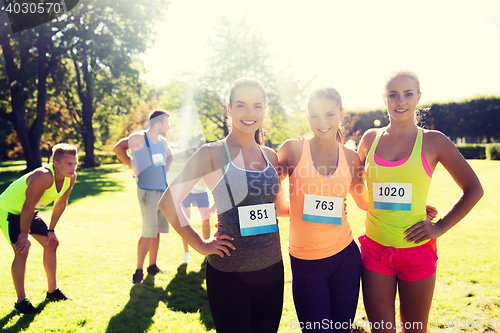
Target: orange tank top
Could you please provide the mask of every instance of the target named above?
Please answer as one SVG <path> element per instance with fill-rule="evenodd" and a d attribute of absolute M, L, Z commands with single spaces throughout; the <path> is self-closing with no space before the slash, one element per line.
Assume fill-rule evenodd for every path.
<path fill-rule="evenodd" d="M 339 252 L 349 245 L 353 241 L 352 232 L 346 214 L 343 203 L 348 193 L 352 178 L 344 153 L 343 146 L 339 144 L 338 164 L 335 172 L 328 176 L 322 175 L 316 168 L 312 159 L 309 139 L 304 139 L 301 158 L 289 180 L 290 186 L 290 216 L 289 253 L 296 258 L 307 260 L 315 260 L 329 257 Z"/>

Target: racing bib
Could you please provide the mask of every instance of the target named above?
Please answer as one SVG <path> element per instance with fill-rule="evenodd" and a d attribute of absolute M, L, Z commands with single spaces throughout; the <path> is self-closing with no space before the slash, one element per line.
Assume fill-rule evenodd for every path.
<path fill-rule="evenodd" d="M 274 203 L 269 203 L 267 204 L 261 204 L 238 207 L 238 211 L 240 227 L 241 236 L 249 236 L 269 233 L 278 231 L 277 224 L 275 207 Z"/>
<path fill-rule="evenodd" d="M 158 154 L 154 154 L 152 155 L 152 159 L 154 166 L 166 165 L 165 164 L 165 160 L 163 156 L 163 154 L 159 153 Z"/>
<path fill-rule="evenodd" d="M 374 206 L 375 209 L 409 211 L 411 210 L 412 192 L 412 183 L 402 183 L 384 182 L 376 183 L 372 183 Z"/>
<path fill-rule="evenodd" d="M 302 219 L 305 221 L 324 224 L 342 225 L 342 208 L 344 199 L 341 197 L 325 196 L 305 194 L 304 199 L 303 215 Z"/>

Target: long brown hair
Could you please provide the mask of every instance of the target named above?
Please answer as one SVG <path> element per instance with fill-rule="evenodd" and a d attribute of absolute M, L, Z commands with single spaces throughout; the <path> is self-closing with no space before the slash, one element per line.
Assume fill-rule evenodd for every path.
<path fill-rule="evenodd" d="M 229 95 L 228 104 L 231 105 L 233 101 L 235 92 L 237 88 L 244 86 L 256 87 L 262 91 L 264 99 L 264 104 L 266 104 L 266 95 L 264 87 L 260 81 L 254 78 L 250 77 L 243 77 L 234 81 L 231 86 Z M 255 135 L 255 139 L 256 143 L 263 146 L 265 142 L 264 138 L 263 127 L 261 126 L 256 130 Z M 227 125 L 230 130 L 230 118 L 227 118 Z"/>

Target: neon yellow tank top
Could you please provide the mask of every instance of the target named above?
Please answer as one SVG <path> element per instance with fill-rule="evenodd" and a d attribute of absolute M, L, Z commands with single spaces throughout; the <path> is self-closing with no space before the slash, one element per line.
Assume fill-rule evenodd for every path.
<path fill-rule="evenodd" d="M 65 177 L 63 185 L 59 193 L 56 188 L 53 165 L 51 164 L 47 166 L 39 168 L 23 176 L 11 184 L 0 196 L 0 208 L 13 214 L 20 215 L 26 198 L 26 191 L 27 187 L 26 179 L 32 174 L 38 170 L 45 168 L 49 169 L 54 177 L 54 181 L 51 187 L 45 191 L 36 206 L 36 210 L 41 209 L 51 203 L 56 199 L 62 196 L 66 192 L 70 185 L 71 181 L 70 177 Z"/>
<path fill-rule="evenodd" d="M 376 163 L 374 158 L 379 139 L 384 131 L 379 132 L 372 145 L 368 154 L 365 166 L 369 196 L 369 208 L 365 221 L 365 233 L 367 237 L 385 246 L 399 248 L 406 248 L 418 246 L 426 243 L 409 243 L 404 240 L 404 230 L 417 223 L 426 219 L 426 203 L 431 179 L 425 170 L 421 160 L 422 150 L 423 130 L 419 128 L 411 156 L 403 163 L 396 166 L 382 166 Z"/>

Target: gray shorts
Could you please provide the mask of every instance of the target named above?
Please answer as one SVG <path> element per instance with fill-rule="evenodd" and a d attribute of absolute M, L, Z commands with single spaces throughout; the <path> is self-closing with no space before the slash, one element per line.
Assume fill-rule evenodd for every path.
<path fill-rule="evenodd" d="M 163 193 L 162 191 L 154 190 L 145 190 L 137 187 L 137 192 L 143 220 L 143 225 L 141 237 L 148 238 L 155 238 L 158 233 L 168 233 L 169 229 L 169 225 L 167 220 L 161 212 L 158 207 L 158 203 Z"/>

